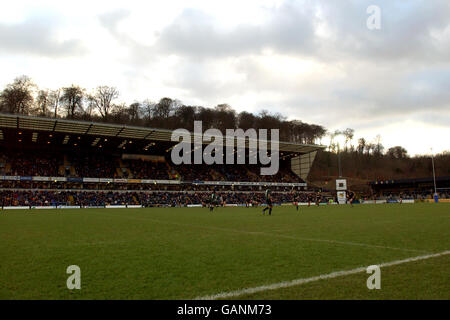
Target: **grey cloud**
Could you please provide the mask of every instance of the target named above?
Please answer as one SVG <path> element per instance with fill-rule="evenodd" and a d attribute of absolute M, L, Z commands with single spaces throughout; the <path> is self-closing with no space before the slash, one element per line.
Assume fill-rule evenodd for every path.
<path fill-rule="evenodd" d="M 287 53 L 292 52 L 313 52 L 316 45 L 314 41 L 314 11 L 292 3 L 288 3 L 277 9 L 273 9 L 268 22 L 261 26 L 245 25 L 239 25 L 233 30 L 227 32 L 219 30 L 213 19 L 201 11 L 193 9 L 186 9 L 180 16 L 175 19 L 171 25 L 162 31 L 157 45 L 159 50 L 165 52 L 191 56 L 197 59 L 204 57 L 217 58 L 228 56 L 236 56 L 246 54 L 260 54 L 264 49 L 269 48 Z"/>
<path fill-rule="evenodd" d="M 450 112 L 450 69 L 439 69 L 415 72 L 399 70 L 393 70 L 388 73 L 384 71 L 383 77 L 377 79 L 379 74 L 367 67 L 363 75 L 351 74 L 344 80 L 340 81 L 323 79 L 319 84 L 302 89 L 300 85 L 296 91 L 294 87 L 282 92 L 282 86 L 278 86 L 276 82 L 266 78 L 267 85 L 261 85 L 262 82 L 257 82 L 249 91 L 263 93 L 261 99 L 255 103 L 262 108 L 271 108 L 277 111 L 281 110 L 284 114 L 308 121 L 324 124 L 328 127 L 339 125 L 357 128 L 381 126 L 407 119 L 429 123 L 449 126 Z M 271 93 L 282 93 L 282 98 L 267 100 Z M 257 75 L 263 78 L 269 77 L 256 71 Z M 274 83 L 272 88 L 269 83 Z"/>
<path fill-rule="evenodd" d="M 87 50 L 83 45 L 81 40 L 75 39 L 71 39 L 63 41 L 58 41 L 55 37 L 55 30 L 57 27 L 57 21 L 52 17 L 30 17 L 23 22 L 16 24 L 0 24 L 0 52 L 19 54 L 45 56 L 54 58 L 86 54 Z"/>
<path fill-rule="evenodd" d="M 128 59 L 125 62 L 134 66 L 135 67 L 141 67 L 155 61 L 155 49 L 150 46 L 144 45 L 136 41 L 126 33 L 120 32 L 118 26 L 120 22 L 129 17 L 130 11 L 126 9 L 119 9 L 117 10 L 105 13 L 98 16 L 100 23 L 115 39 L 122 46 L 128 49 L 129 55 Z"/>
<path fill-rule="evenodd" d="M 446 0 L 390 0 L 306 1 L 288 1 L 279 7 L 267 10 L 270 17 L 264 25 L 238 25 L 227 31 L 220 30 L 215 21 L 200 10 L 186 9 L 165 29 L 161 31 L 159 38 L 154 46 L 146 46 L 138 43 L 125 34 L 118 32 L 117 24 L 128 16 L 126 11 L 117 11 L 100 17 L 101 24 L 122 44 L 130 49 L 130 63 L 136 66 L 144 65 L 150 61 L 172 54 L 178 55 L 181 61 L 171 70 L 176 76 L 165 84 L 184 90 L 187 98 L 200 99 L 213 105 L 233 97 L 254 94 L 260 100 L 255 102 L 259 109 L 267 109 L 307 121 L 325 125 L 360 128 L 380 128 L 387 124 L 401 121 L 406 118 L 450 127 L 450 36 L 442 36 L 446 30 L 450 30 L 450 3 Z M 267 71 L 258 64 L 254 58 L 261 55 L 267 47 L 282 55 L 307 58 L 342 71 L 342 75 L 336 79 L 313 79 L 310 84 L 294 80 L 284 81 L 284 76 L 275 70 Z M 366 8 L 373 4 L 380 5 L 382 12 L 382 30 L 372 31 L 366 28 Z M 243 80 L 223 79 L 214 75 L 214 63 L 233 60 L 234 72 L 243 76 Z M 326 23 L 331 35 L 323 39 L 317 32 L 320 23 Z M 234 105 L 243 111 L 245 106 Z"/>
<path fill-rule="evenodd" d="M 314 33 L 314 22 L 311 18 L 315 14 L 310 9 L 292 4 L 285 4 L 280 8 L 271 10 L 269 22 L 261 26 L 239 25 L 234 30 L 227 32 L 221 31 L 216 25 L 215 20 L 200 10 L 194 9 L 186 9 L 167 27 L 160 32 L 158 40 L 154 46 L 143 45 L 132 39 L 129 35 L 119 32 L 117 27 L 120 22 L 128 17 L 130 11 L 122 9 L 107 13 L 99 16 L 100 24 L 108 30 L 113 37 L 123 45 L 127 47 L 130 53 L 130 62 L 135 63 L 137 58 L 140 63 L 144 63 L 156 55 L 164 56 L 168 54 L 176 54 L 180 56 L 185 56 L 196 61 L 203 58 L 208 59 L 213 59 L 250 54 L 259 54 L 266 48 L 282 51 L 285 53 L 303 51 L 311 53 L 315 50 Z"/>
<path fill-rule="evenodd" d="M 419 0 L 403 1 L 382 0 L 375 2 L 382 9 L 382 29 L 378 31 L 369 30 L 366 26 L 368 15 L 366 11 L 367 7 L 374 4 L 373 0 L 327 1 L 320 0 L 315 2 L 307 1 L 287 1 L 278 8 L 267 9 L 270 19 L 264 24 L 259 26 L 245 25 L 237 25 L 232 31 L 221 31 L 211 17 L 196 9 L 187 9 L 162 31 L 156 47 L 160 52 L 189 56 L 196 59 L 203 58 L 217 59 L 226 56 L 236 56 L 261 53 L 263 49 L 270 48 L 280 53 L 307 57 L 329 61 L 349 60 L 351 57 L 365 60 L 370 59 L 374 62 L 381 60 L 394 63 L 398 60 L 423 60 L 427 62 L 446 61 L 450 60 L 450 37 L 437 39 L 434 34 L 444 31 L 449 25 L 450 3 L 445 0 Z M 321 22 L 325 24 L 331 32 L 331 37 L 323 38 L 316 33 Z"/>
<path fill-rule="evenodd" d="M 450 37 L 435 38 L 435 34 L 443 31 L 450 26 L 450 3 L 445 0 L 430 1 L 426 0 L 395 1 L 387 0 L 374 1 L 370 0 L 358 1 L 352 0 L 343 2 L 323 2 L 321 6 L 325 20 L 334 36 L 326 42 L 321 53 L 326 57 L 335 54 L 342 58 L 346 54 L 359 59 L 369 60 L 373 63 L 385 62 L 396 63 L 400 60 L 409 60 L 418 63 L 423 61 L 427 64 L 445 61 L 450 61 Z M 375 4 L 381 8 L 381 30 L 369 30 L 366 26 L 366 7 Z M 331 55 L 325 55 L 327 51 Z"/>
<path fill-rule="evenodd" d="M 261 98 L 254 103 L 261 109 L 277 110 L 297 118 L 319 123 L 325 123 L 329 126 L 338 123 L 351 123 L 347 126 L 375 126 L 382 122 L 389 123 L 407 118 L 418 119 L 432 123 L 436 121 L 443 123 L 446 116 L 450 116 L 450 69 L 426 69 L 422 71 L 412 71 L 408 69 L 379 70 L 373 66 L 350 71 L 345 78 L 331 79 L 315 79 L 315 83 L 305 84 L 294 80 L 284 81 L 283 76 L 276 73 L 269 73 L 249 58 L 241 58 L 236 64 L 236 72 L 245 74 L 245 79 L 240 80 L 218 81 L 208 62 L 181 62 L 177 70 L 176 80 L 168 84 L 185 89 L 191 97 L 200 98 L 206 101 L 226 101 L 229 97 L 251 93 L 257 93 Z M 266 100 L 271 96 L 282 97 L 272 100 Z M 427 118 L 421 115 L 428 112 Z M 246 106 L 234 106 L 242 109 Z"/>
<path fill-rule="evenodd" d="M 130 11 L 125 9 L 121 9 L 109 12 L 99 15 L 99 20 L 102 26 L 108 30 L 112 35 L 120 39 L 126 39 L 118 30 L 118 25 L 121 21 L 125 19 L 130 15 Z"/>
<path fill-rule="evenodd" d="M 440 112 L 430 111 L 425 111 L 421 113 L 419 113 L 415 116 L 415 120 L 423 123 L 427 123 L 432 125 L 434 127 L 449 128 L 450 120 L 450 113 L 446 113 L 444 114 Z M 445 138 L 444 142 L 450 145 L 447 138 L 446 140 Z"/>

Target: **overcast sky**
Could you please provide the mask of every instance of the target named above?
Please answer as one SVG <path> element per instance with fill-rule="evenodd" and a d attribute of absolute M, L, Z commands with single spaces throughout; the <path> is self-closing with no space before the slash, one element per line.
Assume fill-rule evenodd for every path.
<path fill-rule="evenodd" d="M 308 0 L 286 1 L 253 0 L 157 1 L 28 1 L 16 0 L 3 3 L 0 15 L 0 89 L 19 75 L 28 75 L 42 88 L 54 89 L 74 83 L 89 89 L 101 84 L 119 88 L 121 101 L 129 103 L 146 99 L 156 101 L 165 96 L 177 99 L 188 105 L 214 106 L 221 103 L 228 103 L 238 111 L 258 112 L 264 109 L 280 113 L 288 118 L 323 125 L 330 130 L 355 128 L 355 140 L 362 136 L 371 142 L 379 133 L 386 148 L 401 144 L 412 154 L 450 150 L 450 0 Z M 381 8 L 381 30 L 370 30 L 367 26 L 367 8 L 374 4 Z"/>

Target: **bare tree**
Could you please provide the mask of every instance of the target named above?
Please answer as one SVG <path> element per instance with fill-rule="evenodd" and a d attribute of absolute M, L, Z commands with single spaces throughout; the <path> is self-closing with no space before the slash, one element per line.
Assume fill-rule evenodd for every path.
<path fill-rule="evenodd" d="M 133 102 L 128 108 L 127 111 L 129 118 L 130 121 L 134 124 L 141 119 L 142 109 L 141 103 L 137 102 Z"/>
<path fill-rule="evenodd" d="M 142 102 L 142 108 L 143 118 L 146 124 L 148 125 L 151 123 L 152 115 L 153 110 L 155 103 L 151 101 L 148 99 L 147 99 Z"/>
<path fill-rule="evenodd" d="M 103 119 L 107 119 L 112 110 L 113 106 L 113 100 L 118 98 L 119 94 L 118 90 L 114 87 L 104 86 L 98 86 L 93 94 L 88 97 L 89 101 L 91 101 L 99 112 Z"/>
<path fill-rule="evenodd" d="M 209 108 L 199 107 L 196 116 L 196 120 L 198 120 L 202 121 L 203 126 L 203 130 L 210 129 L 208 128 L 213 128 L 215 115 L 214 110 Z"/>
<path fill-rule="evenodd" d="M 37 106 L 36 110 L 38 115 L 46 117 L 50 116 L 50 110 L 52 106 L 51 96 L 49 90 L 39 90 L 38 93 L 36 101 L 37 105 Z"/>
<path fill-rule="evenodd" d="M 196 107 L 192 106 L 186 106 L 182 105 L 175 110 L 175 114 L 174 114 L 176 122 L 176 127 L 179 128 L 183 128 L 187 129 L 191 131 L 194 129 L 193 126 L 195 119 L 196 111 Z"/>
<path fill-rule="evenodd" d="M 325 128 L 319 125 L 308 125 L 311 127 L 312 135 L 312 139 L 310 143 L 316 143 L 316 139 L 318 139 L 321 141 L 318 143 L 322 144 L 321 143 L 322 138 L 326 135 L 327 131 Z"/>
<path fill-rule="evenodd" d="M 61 100 L 65 108 L 67 117 L 73 119 L 74 119 L 76 114 L 78 110 L 83 110 L 84 89 L 83 89 L 78 86 L 73 85 L 70 87 L 66 87 L 62 89 Z"/>
<path fill-rule="evenodd" d="M 399 159 L 403 159 L 408 157 L 407 150 L 404 148 L 400 146 L 397 146 L 389 148 L 385 155 L 389 156 L 391 158 Z"/>
<path fill-rule="evenodd" d="M 162 98 L 158 103 L 153 106 L 153 116 L 154 118 L 163 119 L 168 119 L 173 109 L 175 102 L 175 101 L 171 99 L 166 97 L 167 98 Z"/>
<path fill-rule="evenodd" d="M 341 131 L 337 130 L 333 131 L 335 132 L 331 132 L 329 133 L 330 139 L 329 149 L 331 152 L 335 152 L 338 145 L 338 143 L 335 143 L 334 140 L 336 137 L 342 134 Z"/>
<path fill-rule="evenodd" d="M 364 138 L 360 138 L 358 141 L 358 145 L 357 150 L 359 154 L 363 154 L 366 147 L 366 140 Z"/>
<path fill-rule="evenodd" d="M 245 130 L 256 127 L 255 126 L 256 120 L 256 116 L 251 113 L 244 111 L 240 113 L 238 117 L 238 125 L 241 129 Z"/>
<path fill-rule="evenodd" d="M 49 97 L 53 110 L 54 118 L 57 118 L 58 116 L 59 106 L 61 98 L 61 89 L 58 89 L 50 91 Z"/>
<path fill-rule="evenodd" d="M 375 148 L 375 144 L 371 143 L 367 143 L 365 146 L 366 151 L 367 155 L 369 155 L 373 152 Z"/>
<path fill-rule="evenodd" d="M 91 119 L 96 116 L 94 112 L 96 109 L 97 108 L 93 98 L 90 95 L 86 97 L 87 106 L 85 108 L 85 113 L 88 118 Z"/>
<path fill-rule="evenodd" d="M 112 119 L 114 122 L 123 124 L 129 122 L 130 119 L 129 114 L 129 110 L 124 102 L 119 104 L 113 104 L 111 108 L 110 115 Z"/>
<path fill-rule="evenodd" d="M 345 136 L 345 151 L 349 150 L 348 149 L 348 143 L 349 141 L 350 143 L 354 136 L 354 129 L 348 128 L 341 133 Z"/>
<path fill-rule="evenodd" d="M 29 114 L 33 106 L 34 101 L 33 92 L 36 86 L 30 78 L 26 76 L 21 76 L 14 79 L 13 83 L 7 85 L 0 95 L 0 110 L 12 113 Z"/>
<path fill-rule="evenodd" d="M 226 132 L 226 129 L 232 129 L 236 128 L 237 119 L 235 110 L 231 108 L 228 104 L 220 104 L 215 107 L 214 112 L 216 114 L 214 123 L 214 127 L 220 130 L 224 133 Z"/>
<path fill-rule="evenodd" d="M 377 156 L 381 156 L 383 153 L 384 147 L 381 143 L 381 136 L 379 135 L 377 135 L 375 139 L 373 153 Z"/>

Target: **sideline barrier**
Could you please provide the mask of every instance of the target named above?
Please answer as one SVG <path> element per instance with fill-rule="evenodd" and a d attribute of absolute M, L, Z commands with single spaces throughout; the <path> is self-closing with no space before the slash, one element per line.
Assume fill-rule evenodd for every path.
<path fill-rule="evenodd" d="M 416 199 L 415 202 L 418 203 L 436 203 L 434 199 Z M 439 199 L 438 203 L 450 203 L 450 199 Z"/>
<path fill-rule="evenodd" d="M 86 207 L 76 206 L 59 205 L 57 206 L 10 206 L 0 207 L 0 210 L 45 210 L 52 209 L 56 210 L 63 209 L 79 209 L 83 208 L 90 209 L 119 208 L 143 208 L 143 206 L 141 205 L 118 205 L 96 206 L 84 206 Z"/>
<path fill-rule="evenodd" d="M 10 206 L 0 207 L 0 211 L 3 210 L 30 210 L 37 209 L 35 210 L 52 209 L 79 209 L 83 208 L 90 209 L 102 209 L 107 208 L 109 209 L 146 208 L 142 205 L 117 205 L 95 206 L 87 206 L 83 207 L 79 206 L 70 206 L 61 205 L 57 206 L 37 206 L 33 207 L 27 206 Z M 400 202 L 396 200 L 367 200 L 359 203 L 362 204 L 390 204 L 395 203 L 399 204 Z M 434 203 L 434 199 L 427 199 L 419 200 L 409 199 L 402 200 L 402 204 L 427 203 Z M 242 207 L 247 206 L 244 204 L 225 204 L 225 207 Z M 202 204 L 190 204 L 185 207 L 191 208 L 196 207 L 203 207 Z M 327 203 L 321 202 L 320 204 L 321 206 L 330 205 L 338 205 L 338 203 Z M 275 205 L 288 206 L 293 206 L 293 203 L 285 203 L 281 204 L 277 204 Z M 450 203 L 450 199 L 440 199 L 440 202 Z M 308 202 L 297 203 L 300 206 L 308 206 Z M 316 206 L 315 202 L 311 202 L 309 206 Z M 260 207 L 267 205 L 263 203 L 258 205 Z M 250 206 L 254 206 L 253 204 Z"/>
<path fill-rule="evenodd" d="M 361 203 L 363 204 L 385 204 L 388 202 L 385 200 L 366 200 Z"/>
<path fill-rule="evenodd" d="M 72 206 L 60 205 L 62 206 L 58 206 L 57 209 L 79 209 L 82 207 L 78 206 Z"/>

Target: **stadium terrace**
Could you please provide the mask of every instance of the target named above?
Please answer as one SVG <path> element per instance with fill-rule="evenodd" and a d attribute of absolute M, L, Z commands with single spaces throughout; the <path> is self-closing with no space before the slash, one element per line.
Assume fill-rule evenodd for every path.
<path fill-rule="evenodd" d="M 255 163 L 249 157 L 253 146 L 258 146 L 260 140 L 246 132 L 247 136 L 233 136 L 236 144 L 230 149 L 230 136 L 220 137 L 231 152 L 226 154 L 236 154 L 237 164 L 200 164 L 176 163 L 172 160 L 171 151 L 176 148 L 177 141 L 172 141 L 173 131 L 169 130 L 102 123 L 33 117 L 20 115 L 0 114 L 0 146 L 3 151 L 0 157 L 0 189 L 8 194 L 8 205 L 31 203 L 41 204 L 52 203 L 72 205 L 85 203 L 92 204 L 124 203 L 133 205 L 145 200 L 145 204 L 158 205 L 158 201 L 163 205 L 181 204 L 173 193 L 180 192 L 193 192 L 206 193 L 216 188 L 224 192 L 234 191 L 245 192 L 263 192 L 265 187 L 270 186 L 277 192 L 288 192 L 294 188 L 306 192 L 307 188 L 306 180 L 316 154 L 324 146 L 278 142 L 279 170 L 273 175 L 261 175 L 261 164 Z M 100 196 L 102 192 L 138 192 L 139 196 L 131 195 L 124 197 L 118 195 L 95 200 L 94 197 Z M 140 193 L 169 192 L 169 196 L 157 197 L 155 201 L 140 194 Z M 194 143 L 190 152 L 195 154 L 197 137 L 194 133 L 186 132 Z M 209 142 L 207 138 L 201 140 L 200 147 L 208 148 Z M 56 197 L 52 192 L 72 192 L 63 197 Z M 229 200 L 234 202 L 238 200 L 245 201 L 244 194 Z M 79 196 L 82 191 L 91 193 L 88 198 Z M 186 203 L 200 202 L 202 197 L 194 198 Z M 49 191 L 48 195 L 42 195 L 39 191 Z M 267 149 L 271 151 L 271 143 Z"/>

